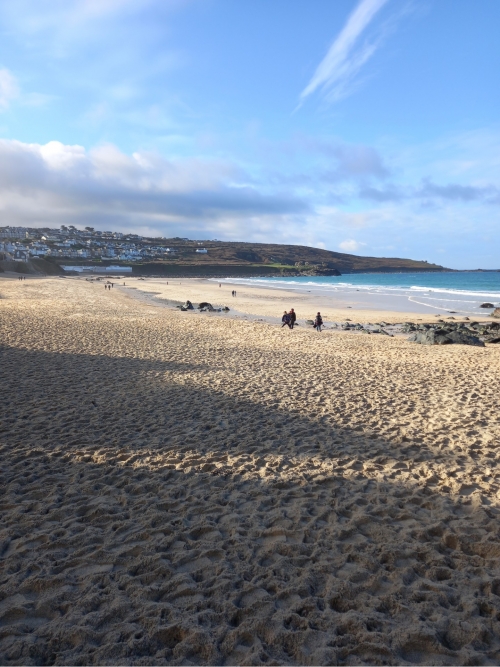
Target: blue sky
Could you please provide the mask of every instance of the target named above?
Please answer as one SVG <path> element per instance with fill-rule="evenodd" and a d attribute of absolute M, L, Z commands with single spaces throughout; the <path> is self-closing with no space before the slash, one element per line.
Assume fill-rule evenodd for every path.
<path fill-rule="evenodd" d="M 500 268 L 500 84 L 499 3 L 494 0 L 315 0 L 314 4 L 292 0 L 76 0 L 0 0 L 0 224 L 55 226 L 71 224 L 157 235 L 306 244 L 365 255 L 412 257 L 459 268 Z"/>

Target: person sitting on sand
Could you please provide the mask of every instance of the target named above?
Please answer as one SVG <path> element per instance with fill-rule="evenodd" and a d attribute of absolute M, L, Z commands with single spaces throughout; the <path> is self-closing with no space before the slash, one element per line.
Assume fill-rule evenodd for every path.
<path fill-rule="evenodd" d="M 290 328 L 293 329 L 297 318 L 294 310 L 293 307 L 290 311 L 289 315 L 290 319 Z"/>
<path fill-rule="evenodd" d="M 290 328 L 291 328 L 290 323 L 290 316 L 288 312 L 286 311 L 284 311 L 284 313 L 282 317 L 282 328 L 286 326 L 287 326 Z"/>
<path fill-rule="evenodd" d="M 322 329 L 321 328 L 323 324 L 323 321 L 320 312 L 318 312 L 315 319 L 314 323 L 314 327 L 315 327 L 317 331 L 321 332 Z"/>

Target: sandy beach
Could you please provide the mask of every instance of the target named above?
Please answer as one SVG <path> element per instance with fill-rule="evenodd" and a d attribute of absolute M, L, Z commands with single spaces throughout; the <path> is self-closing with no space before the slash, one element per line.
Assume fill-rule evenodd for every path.
<path fill-rule="evenodd" d="M 184 279 L 170 280 L 150 278 L 135 278 L 127 277 L 114 283 L 121 289 L 125 281 L 125 291 L 133 290 L 152 304 L 164 304 L 173 305 L 190 299 L 193 303 L 208 302 L 215 306 L 226 305 L 231 308 L 231 315 L 263 317 L 269 322 L 278 322 L 284 310 L 295 307 L 301 323 L 314 317 L 319 309 L 326 321 L 342 321 L 349 319 L 364 323 L 372 321 L 402 322 L 406 320 L 423 321 L 432 321 L 441 316 L 436 310 L 394 296 L 390 298 L 382 297 L 373 294 L 323 295 L 313 291 L 294 291 L 281 288 L 275 289 L 264 286 L 256 286 L 227 281 L 219 283 L 215 280 L 201 279 Z M 236 290 L 236 297 L 231 296 L 232 290 Z M 456 319 L 463 319 L 459 314 L 455 313 Z M 444 310 L 443 315 L 449 316 L 448 311 Z"/>
<path fill-rule="evenodd" d="M 199 281 L 120 280 L 112 290 L 80 278 L 18 278 L 2 275 L 0 282 L 0 530 L 0 663 L 12 665 L 163 665 L 327 665 L 497 665 L 500 661 L 500 535 L 499 394 L 500 346 L 420 346 L 399 337 L 362 336 L 330 330 L 319 333 L 302 325 L 292 332 L 265 320 L 295 306 L 301 322 L 320 309 L 326 319 L 369 321 L 434 320 L 435 315 L 348 309 L 345 304 L 321 303 L 315 297 L 263 290 L 223 285 Z M 188 299 L 230 306 L 230 314 L 184 313 L 166 305 Z"/>

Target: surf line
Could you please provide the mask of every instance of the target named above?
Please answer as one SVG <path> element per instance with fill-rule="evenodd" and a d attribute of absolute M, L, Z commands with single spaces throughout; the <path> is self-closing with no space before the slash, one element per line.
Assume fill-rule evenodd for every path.
<path fill-rule="evenodd" d="M 449 310 L 446 308 L 435 306 L 417 301 L 409 295 L 408 300 L 416 304 L 425 306 L 433 309 L 440 310 Z M 460 310 L 459 312 L 468 315 L 476 315 L 478 314 L 470 311 L 463 310 Z"/>

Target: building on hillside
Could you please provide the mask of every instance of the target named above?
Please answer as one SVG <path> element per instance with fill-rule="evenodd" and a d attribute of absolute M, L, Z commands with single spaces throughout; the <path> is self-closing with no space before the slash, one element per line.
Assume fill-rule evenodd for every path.
<path fill-rule="evenodd" d="M 18 227 L 6 227 L 1 229 L 0 230 L 0 238 L 9 239 L 23 239 L 27 238 L 28 234 L 26 228 Z"/>

